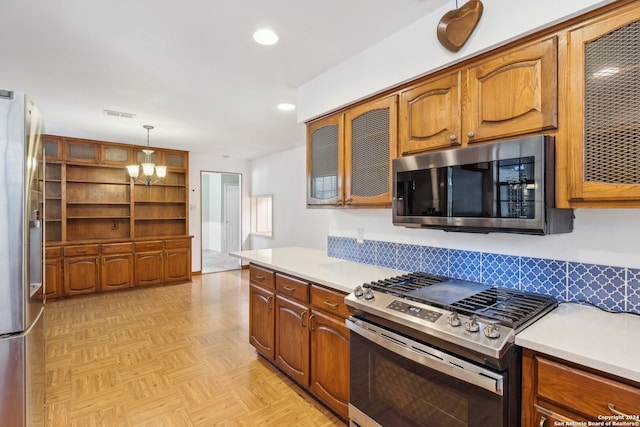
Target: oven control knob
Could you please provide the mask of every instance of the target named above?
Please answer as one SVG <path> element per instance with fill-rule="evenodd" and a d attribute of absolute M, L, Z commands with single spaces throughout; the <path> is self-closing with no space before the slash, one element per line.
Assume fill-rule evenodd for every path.
<path fill-rule="evenodd" d="M 374 294 L 372 290 L 370 289 L 366 289 L 364 292 L 364 296 L 365 300 L 373 300 L 374 298 Z"/>
<path fill-rule="evenodd" d="M 354 290 L 354 295 L 359 298 L 363 296 L 364 294 L 362 287 L 359 284 Z"/>
<path fill-rule="evenodd" d="M 471 317 L 465 322 L 465 328 L 468 332 L 472 332 L 474 333 L 479 331 L 480 327 L 475 316 L 475 315 Z"/>
<path fill-rule="evenodd" d="M 458 327 L 461 325 L 461 321 L 458 314 L 459 313 L 453 312 L 448 316 L 448 324 L 453 327 Z"/>
<path fill-rule="evenodd" d="M 494 323 L 488 323 L 486 327 L 485 325 L 484 331 L 484 335 L 489 338 L 494 339 L 500 337 L 500 331 L 498 326 Z"/>

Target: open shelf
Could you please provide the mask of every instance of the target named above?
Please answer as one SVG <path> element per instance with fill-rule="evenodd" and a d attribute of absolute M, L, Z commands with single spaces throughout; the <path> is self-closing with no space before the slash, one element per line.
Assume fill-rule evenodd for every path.
<path fill-rule="evenodd" d="M 46 234 L 47 242 L 66 242 L 108 240 L 127 240 L 137 238 L 153 238 L 157 236 L 179 236 L 188 234 L 188 153 L 176 150 L 156 149 L 157 163 L 164 164 L 167 155 L 173 159 L 163 181 L 148 186 L 132 182 L 124 165 L 134 162 L 139 152 L 139 146 L 63 137 L 50 136 L 64 155 L 49 155 L 44 169 Z"/>

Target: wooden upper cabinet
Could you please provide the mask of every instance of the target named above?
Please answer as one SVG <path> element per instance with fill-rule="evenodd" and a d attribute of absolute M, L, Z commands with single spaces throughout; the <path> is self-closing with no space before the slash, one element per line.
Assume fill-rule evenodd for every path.
<path fill-rule="evenodd" d="M 467 83 L 468 91 L 463 109 L 463 131 L 469 143 L 486 141 L 504 137 L 513 136 L 557 128 L 557 37 L 552 37 L 502 51 L 468 67 L 467 74 Z"/>
<path fill-rule="evenodd" d="M 309 124 L 307 131 L 307 205 L 341 205 L 343 201 L 344 149 L 344 143 L 343 114 L 336 114 Z"/>
<path fill-rule="evenodd" d="M 166 165 L 169 169 L 184 170 L 188 169 L 188 152 L 182 151 L 164 150 L 164 148 L 161 152 L 161 164 Z"/>
<path fill-rule="evenodd" d="M 132 147 L 121 144 L 100 144 L 101 157 L 101 162 L 102 164 L 126 167 L 127 165 L 135 163 Z"/>
<path fill-rule="evenodd" d="M 67 162 L 74 163 L 87 163 L 94 164 L 99 163 L 100 155 L 100 150 L 99 145 L 92 141 L 72 140 L 67 140 L 64 147 L 65 149 L 64 158 Z"/>
<path fill-rule="evenodd" d="M 397 96 L 393 95 L 385 98 L 374 100 L 351 109 L 346 112 L 344 121 L 345 133 L 345 195 L 344 204 L 362 206 L 391 206 L 391 184 L 392 180 L 391 165 L 392 159 L 396 157 L 397 151 Z"/>
<path fill-rule="evenodd" d="M 397 95 L 374 100 L 309 124 L 307 138 L 307 205 L 312 206 L 389 206 L 391 202 L 391 162 L 397 151 Z"/>
<path fill-rule="evenodd" d="M 43 135 L 43 140 L 45 155 L 46 162 L 60 162 L 63 158 L 63 143 L 61 137 L 47 135 Z"/>
<path fill-rule="evenodd" d="M 444 148 L 461 144 L 461 71 L 455 72 L 433 79 L 412 87 L 400 93 L 399 134 L 399 151 L 402 156 L 414 154 L 428 150 Z"/>
<path fill-rule="evenodd" d="M 640 8 L 636 1 L 595 18 L 568 33 L 568 88 L 567 105 L 569 125 L 566 134 L 568 173 L 568 199 L 573 207 L 619 207 L 640 206 L 640 89 L 640 51 L 638 47 L 638 37 L 640 33 Z"/>

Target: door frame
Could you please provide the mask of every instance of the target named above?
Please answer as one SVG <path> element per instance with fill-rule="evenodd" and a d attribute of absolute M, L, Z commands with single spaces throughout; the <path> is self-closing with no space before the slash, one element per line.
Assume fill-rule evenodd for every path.
<path fill-rule="evenodd" d="M 200 246 L 200 267 L 201 273 L 204 273 L 203 254 L 205 238 L 203 232 L 203 209 L 204 205 L 203 200 L 204 196 L 203 185 L 205 175 L 217 174 L 218 175 L 233 175 L 238 176 L 239 180 L 238 185 L 239 189 L 238 206 L 238 234 L 239 250 L 242 250 L 242 231 L 243 227 L 242 214 L 243 211 L 242 206 L 242 196 L 243 192 L 242 188 L 243 178 L 243 174 L 238 172 L 230 172 L 207 170 L 200 170 Z M 220 197 L 221 201 L 225 196 L 221 192 Z"/>

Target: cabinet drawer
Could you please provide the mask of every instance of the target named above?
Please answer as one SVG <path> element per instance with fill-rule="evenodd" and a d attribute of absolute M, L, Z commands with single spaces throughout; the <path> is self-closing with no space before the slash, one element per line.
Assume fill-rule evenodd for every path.
<path fill-rule="evenodd" d="M 63 248 L 61 247 L 53 247 L 51 248 L 46 248 L 45 251 L 45 258 L 49 259 L 52 258 L 58 258 L 62 256 L 63 252 Z"/>
<path fill-rule="evenodd" d="M 272 271 L 252 264 L 250 267 L 250 283 L 258 285 L 271 289 L 275 289 L 275 273 Z"/>
<path fill-rule="evenodd" d="M 166 240 L 165 243 L 165 248 L 167 249 L 182 248 L 187 248 L 191 246 L 191 240 L 189 239 L 178 239 L 174 240 Z"/>
<path fill-rule="evenodd" d="M 138 252 L 155 251 L 162 250 L 163 248 L 163 242 L 161 241 L 148 241 L 144 242 L 136 242 L 135 245 L 135 251 Z"/>
<path fill-rule="evenodd" d="M 343 318 L 349 317 L 349 312 L 344 302 L 345 293 L 339 291 L 333 290 L 316 285 L 311 285 L 311 304 L 316 308 L 323 311 L 337 315 Z"/>
<path fill-rule="evenodd" d="M 294 298 L 305 303 L 309 301 L 309 284 L 304 281 L 277 273 L 276 274 L 276 289 L 279 294 Z"/>
<path fill-rule="evenodd" d="M 538 395 L 544 398 L 570 409 L 573 412 L 580 413 L 595 420 L 598 415 L 613 415 L 609 408 L 609 404 L 614 405 L 614 409 L 623 413 L 636 416 L 640 399 L 640 388 L 636 388 L 612 379 L 559 363 L 540 357 L 536 359 L 538 379 Z"/>
<path fill-rule="evenodd" d="M 104 244 L 102 246 L 102 254 L 112 254 L 129 253 L 133 252 L 133 243 L 128 242 L 126 243 Z"/>
<path fill-rule="evenodd" d="M 98 255 L 100 252 L 100 245 L 86 245 L 68 246 L 64 248 L 64 256 L 75 256 Z"/>

